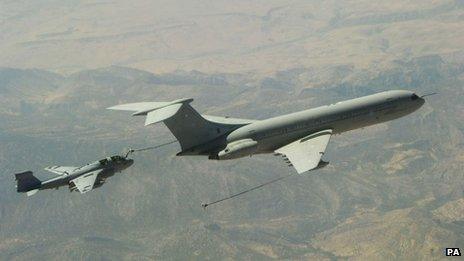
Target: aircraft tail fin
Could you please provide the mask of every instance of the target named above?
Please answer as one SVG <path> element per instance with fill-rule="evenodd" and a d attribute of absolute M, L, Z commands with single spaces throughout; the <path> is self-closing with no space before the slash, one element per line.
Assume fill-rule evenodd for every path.
<path fill-rule="evenodd" d="M 28 171 L 24 172 L 15 174 L 15 178 L 17 182 L 17 192 L 26 192 L 28 196 L 30 196 L 36 193 L 40 187 L 41 185 L 41 181 L 35 177 L 31 171 Z"/>
<path fill-rule="evenodd" d="M 136 111 L 131 115 L 136 116 L 142 115 L 146 116 L 145 126 L 163 121 L 180 143 L 182 151 L 179 155 L 194 154 L 200 154 L 204 152 L 192 149 L 198 146 L 222 136 L 238 127 L 249 124 L 252 120 L 233 119 L 210 116 L 204 116 L 200 114 L 189 105 L 194 100 L 185 98 L 169 102 L 147 102 L 124 104 L 111 107 L 107 109 L 117 110 Z M 200 150 L 208 150 L 205 147 Z"/>

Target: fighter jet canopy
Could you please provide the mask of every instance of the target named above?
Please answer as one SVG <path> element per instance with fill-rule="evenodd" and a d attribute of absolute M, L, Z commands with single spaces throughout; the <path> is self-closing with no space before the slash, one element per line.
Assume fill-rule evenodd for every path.
<path fill-rule="evenodd" d="M 116 156 L 112 156 L 111 159 L 112 161 L 119 162 L 125 161 L 125 158 L 121 156 L 117 155 Z"/>

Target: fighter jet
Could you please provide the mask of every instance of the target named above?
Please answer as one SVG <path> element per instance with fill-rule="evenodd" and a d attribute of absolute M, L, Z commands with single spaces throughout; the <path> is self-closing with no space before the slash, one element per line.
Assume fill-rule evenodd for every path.
<path fill-rule="evenodd" d="M 133 164 L 133 160 L 126 157 L 115 155 L 80 167 L 64 166 L 56 166 L 46 167 L 45 170 L 46 170 L 58 175 L 59 176 L 43 181 L 41 181 L 35 177 L 31 171 L 14 174 L 17 182 L 17 192 L 25 192 L 28 196 L 32 196 L 40 190 L 51 189 L 57 189 L 62 186 L 68 186 L 70 192 L 78 190 L 82 194 L 87 192 L 95 188 L 102 186 L 107 178 L 114 175 L 116 172 L 120 172 Z"/>
<path fill-rule="evenodd" d="M 119 105 L 108 108 L 114 110 L 134 111 L 133 116 L 146 116 L 145 125 L 149 125 L 163 121 L 179 142 L 182 150 L 176 155 L 204 155 L 215 160 L 228 160 L 264 153 L 272 153 L 283 158 L 286 164 L 294 167 L 299 174 L 308 171 L 326 166 L 328 162 L 323 161 L 322 157 L 332 135 L 396 119 L 414 112 L 424 104 L 425 100 L 413 92 L 404 90 L 392 90 L 293 113 L 262 120 L 253 120 L 201 115 L 189 105 L 194 99 L 181 99 L 170 102 L 144 102 Z"/>

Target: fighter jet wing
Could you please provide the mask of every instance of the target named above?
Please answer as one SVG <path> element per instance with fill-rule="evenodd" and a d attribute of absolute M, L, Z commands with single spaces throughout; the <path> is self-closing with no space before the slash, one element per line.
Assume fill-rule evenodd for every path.
<path fill-rule="evenodd" d="M 276 153 L 281 154 L 288 159 L 299 174 L 317 168 L 319 164 L 332 134 L 332 130 L 328 129 L 315 133 L 293 142 L 280 148 L 275 151 Z"/>
<path fill-rule="evenodd" d="M 96 171 L 90 172 L 76 178 L 69 182 L 73 182 L 81 194 L 85 193 L 93 189 L 97 176 L 99 175 L 102 170 L 98 170 Z"/>
<path fill-rule="evenodd" d="M 67 175 L 76 169 L 77 169 L 77 167 L 71 166 L 50 166 L 45 168 L 44 169 L 44 170 L 60 175 Z"/>

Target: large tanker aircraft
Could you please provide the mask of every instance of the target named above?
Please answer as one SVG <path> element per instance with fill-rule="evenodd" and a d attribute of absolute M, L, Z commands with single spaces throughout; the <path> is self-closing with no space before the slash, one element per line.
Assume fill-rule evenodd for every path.
<path fill-rule="evenodd" d="M 423 97 L 428 95 L 419 96 L 413 92 L 405 90 L 392 90 L 302 111 L 262 120 L 253 120 L 201 115 L 189 105 L 194 99 L 180 99 L 170 102 L 144 102 L 125 104 L 114 106 L 107 109 L 133 111 L 133 116 L 145 116 L 145 126 L 162 122 L 168 127 L 180 144 L 182 150 L 176 155 L 204 155 L 215 160 L 230 160 L 255 154 L 270 153 L 281 155 L 287 164 L 294 167 L 298 174 L 325 166 L 329 163 L 321 159 L 332 135 L 396 119 L 412 113 L 422 106 L 425 101 Z"/>

